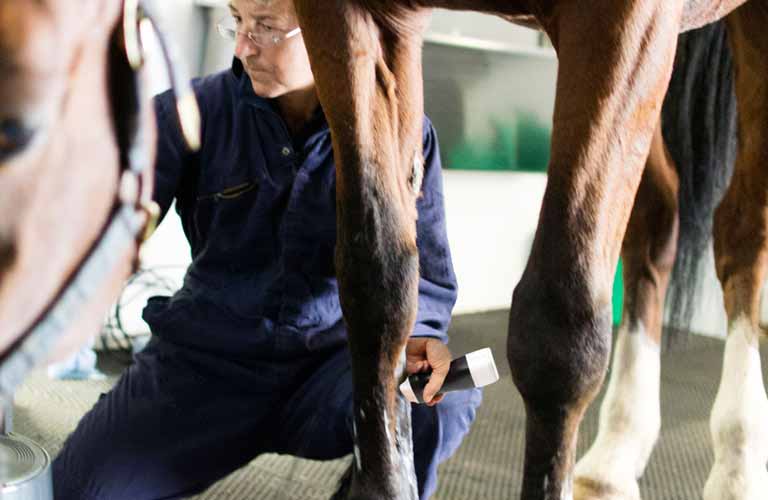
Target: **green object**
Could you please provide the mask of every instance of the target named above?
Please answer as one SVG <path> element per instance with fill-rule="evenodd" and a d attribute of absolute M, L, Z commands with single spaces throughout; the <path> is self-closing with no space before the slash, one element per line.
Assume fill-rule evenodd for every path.
<path fill-rule="evenodd" d="M 490 138 L 484 138 L 466 139 L 451 149 L 448 155 L 448 167 L 472 170 L 514 170 L 517 165 L 518 150 L 517 145 L 517 131 L 514 124 L 507 124 L 499 120 L 491 119 L 493 134 Z"/>
<path fill-rule="evenodd" d="M 494 154 L 494 163 L 501 169 L 510 170 L 518 168 L 518 132 L 514 123 L 504 123 L 503 121 L 494 119 L 492 122 L 495 134 L 494 140 L 492 146 Z"/>
<path fill-rule="evenodd" d="M 445 158 L 447 168 L 473 170 L 499 170 L 545 172 L 550 158 L 550 140 L 551 132 L 548 126 L 540 122 L 534 114 L 519 112 L 510 119 L 503 119 L 496 117 L 489 118 L 492 132 L 489 136 L 479 136 L 467 137 L 452 147 L 448 147 L 448 152 Z"/>
<path fill-rule="evenodd" d="M 550 152 L 551 132 L 546 126 L 542 125 L 534 115 L 528 114 L 520 114 L 518 120 L 517 141 L 519 145 L 517 163 L 519 170 L 542 172 L 546 172 L 550 157 Z"/>
<path fill-rule="evenodd" d="M 499 170 L 493 159 L 493 154 L 490 148 L 478 142 L 473 143 L 468 141 L 464 141 L 452 149 L 448 155 L 448 166 L 451 168 L 458 168 L 468 170 Z"/>
<path fill-rule="evenodd" d="M 622 261 L 620 258 L 619 260 L 614 278 L 612 297 L 613 325 L 618 326 L 621 322 L 623 311 L 624 285 L 623 282 L 623 268 Z"/>

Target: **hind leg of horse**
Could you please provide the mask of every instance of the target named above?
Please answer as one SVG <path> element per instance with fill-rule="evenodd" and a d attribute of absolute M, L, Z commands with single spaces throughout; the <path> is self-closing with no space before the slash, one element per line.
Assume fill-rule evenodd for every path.
<path fill-rule="evenodd" d="M 548 181 L 534 243 L 525 272 L 514 293 L 510 316 L 508 355 L 513 378 L 523 398 L 527 413 L 525 462 L 522 498 L 526 500 L 584 498 L 584 494 L 573 490 L 572 475 L 578 428 L 585 411 L 602 384 L 610 352 L 612 279 L 632 207 L 672 69 L 682 4 L 660 0 L 621 2 L 602 0 L 591 2 L 588 16 L 579 2 L 561 2 L 541 18 L 559 54 L 560 61 Z"/>
<path fill-rule="evenodd" d="M 736 91 L 738 108 L 739 148 L 732 181 L 721 204 L 716 211 L 714 232 L 717 273 L 723 289 L 728 322 L 728 330 L 720 385 L 710 419 L 710 429 L 714 445 L 715 461 L 704 489 L 704 500 L 755 500 L 765 497 L 768 487 L 766 464 L 768 460 L 768 401 L 763 383 L 759 350 L 759 300 L 768 262 L 768 92 L 768 37 L 764 34 L 768 20 L 768 7 L 765 3 L 749 2 L 728 17 L 728 30 L 734 57 Z"/>
<path fill-rule="evenodd" d="M 637 193 L 622 247 L 622 257 L 624 265 L 625 301 L 623 317 L 614 345 L 613 362 L 606 394 L 601 406 L 598 436 L 586 455 L 578 462 L 575 472 L 576 491 L 592 491 L 590 498 L 618 498 L 640 500 L 637 478 L 642 475 L 659 433 L 661 423 L 659 398 L 660 368 L 660 346 L 664 300 L 675 258 L 678 229 L 678 175 L 664 144 L 659 123 L 654 134 L 650 152 Z"/>
<path fill-rule="evenodd" d="M 423 114 L 421 76 L 421 34 L 428 18 L 428 12 L 386 12 L 375 15 L 356 2 L 295 1 L 323 109 L 331 127 L 337 172 L 337 225 L 336 266 L 341 304 L 347 329 L 352 362 L 355 458 L 349 490 L 338 494 L 357 499 L 417 499 L 410 430 L 410 404 L 396 394 L 396 380 L 404 371 L 404 347 L 415 322 L 418 287 L 418 256 L 416 244 L 416 197 L 420 187 L 412 182 L 421 167 Z"/>

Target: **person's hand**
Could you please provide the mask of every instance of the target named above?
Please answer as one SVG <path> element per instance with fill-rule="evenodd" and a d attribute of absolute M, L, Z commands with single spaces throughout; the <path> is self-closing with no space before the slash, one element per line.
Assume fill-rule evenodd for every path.
<path fill-rule="evenodd" d="M 406 348 L 406 370 L 409 375 L 426 371 L 431 368 L 432 372 L 429 382 L 423 392 L 423 399 L 429 406 L 433 406 L 443 399 L 443 394 L 435 396 L 441 388 L 449 369 L 452 356 L 447 346 L 437 339 L 428 337 L 409 338 Z"/>

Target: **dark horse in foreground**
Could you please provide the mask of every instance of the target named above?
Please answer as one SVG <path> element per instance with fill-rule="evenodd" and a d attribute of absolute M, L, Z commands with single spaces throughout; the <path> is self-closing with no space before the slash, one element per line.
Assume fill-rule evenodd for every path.
<path fill-rule="evenodd" d="M 515 292 L 510 317 L 508 358 L 527 411 L 523 499 L 638 499 L 637 483 L 658 434 L 658 356 L 662 306 L 677 247 L 679 179 L 661 138 L 660 111 L 672 70 L 678 33 L 727 17 L 738 104 L 739 146 L 732 183 L 716 213 L 714 229 L 717 271 L 723 286 L 729 322 L 723 377 L 712 417 L 715 463 L 704 490 L 706 500 L 762 498 L 768 488 L 766 473 L 768 409 L 757 356 L 758 300 L 766 265 L 766 186 L 768 87 L 768 3 L 764 0 L 601 0 L 433 1 L 295 0 L 323 106 L 332 129 L 338 172 L 338 215 L 337 274 L 353 359 L 357 462 L 340 496 L 363 499 L 413 499 L 416 495 L 410 452 L 409 408 L 396 394 L 395 385 L 402 372 L 402 350 L 415 318 L 418 265 L 415 241 L 415 201 L 420 189 L 422 112 L 421 43 L 431 7 L 482 11 L 547 32 L 560 58 L 548 185 L 529 263 Z M 123 24 L 135 30 L 135 0 L 1 0 L 0 7 L 0 348 L 0 389 L 6 399 L 24 371 L 50 348 L 50 342 L 28 342 L 37 331 L 93 330 L 135 258 L 135 240 L 148 219 L 149 155 L 136 155 L 137 133 L 150 118 L 141 112 L 145 99 L 117 84 L 131 75 L 118 35 Z M 601 433 L 590 452 L 574 466 L 578 423 L 604 380 L 611 347 L 611 282 L 623 241 L 628 305 L 617 343 L 613 375 L 601 416 Z M 105 239 L 121 243 L 89 266 Z"/>

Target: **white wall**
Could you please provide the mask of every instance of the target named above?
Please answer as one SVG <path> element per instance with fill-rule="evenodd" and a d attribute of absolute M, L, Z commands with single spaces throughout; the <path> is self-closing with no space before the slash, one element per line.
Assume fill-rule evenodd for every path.
<path fill-rule="evenodd" d="M 542 174 L 445 170 L 444 175 L 446 210 L 449 240 L 459 287 L 459 294 L 455 310 L 456 314 L 509 307 L 513 289 L 522 275 L 533 239 L 538 218 L 538 210 L 546 184 L 546 176 Z"/>

